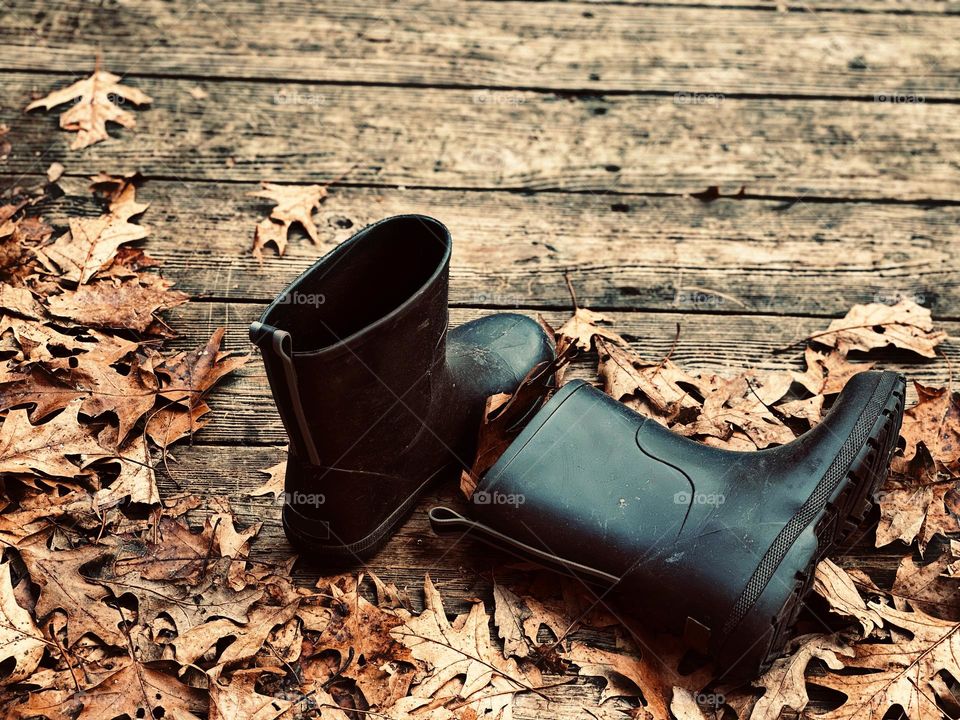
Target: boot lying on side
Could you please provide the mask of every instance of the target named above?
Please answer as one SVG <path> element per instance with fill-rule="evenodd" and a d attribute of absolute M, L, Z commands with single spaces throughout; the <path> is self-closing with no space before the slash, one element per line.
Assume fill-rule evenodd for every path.
<path fill-rule="evenodd" d="M 905 397 L 904 377 L 892 372 L 866 372 L 853 376 L 821 424 L 785 446 L 754 452 L 734 452 L 709 447 L 669 431 L 581 381 L 569 382 L 541 408 L 480 483 L 474 495 L 473 521 L 445 508 L 433 508 L 430 517 L 435 530 L 473 528 L 479 538 L 598 584 L 598 598 L 613 590 L 622 607 L 631 609 L 649 628 L 682 634 L 689 647 L 713 657 L 725 679 L 755 675 L 780 654 L 811 583 L 817 562 L 839 545 L 850 540 L 871 505 L 872 495 L 884 480 L 897 443 Z"/>
<path fill-rule="evenodd" d="M 448 229 L 432 218 L 412 215 L 390 218 L 369 226 L 325 255 L 291 284 L 250 327 L 250 338 L 261 350 L 274 399 L 290 440 L 282 523 L 289 539 L 312 557 L 356 559 L 373 554 L 408 515 L 420 494 L 435 480 L 455 480 L 462 466 L 469 466 L 487 397 L 500 392 L 512 393 L 533 367 L 553 359 L 553 345 L 536 321 L 517 314 L 498 314 L 475 320 L 448 332 L 448 279 L 452 242 Z"/>

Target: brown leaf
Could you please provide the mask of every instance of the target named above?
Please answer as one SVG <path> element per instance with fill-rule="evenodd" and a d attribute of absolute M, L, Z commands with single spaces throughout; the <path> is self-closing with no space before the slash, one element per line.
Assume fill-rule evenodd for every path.
<path fill-rule="evenodd" d="M 918 443 L 923 442 L 936 462 L 942 467 L 953 472 L 960 472 L 960 393 L 944 388 L 938 388 L 927 386 L 914 382 L 918 397 L 918 402 L 905 411 L 901 435 L 906 443 L 902 460 L 897 460 L 898 466 L 914 458 Z"/>
<path fill-rule="evenodd" d="M 174 284 L 155 275 L 143 274 L 136 279 L 123 282 L 99 281 L 78 287 L 76 291 L 65 291 L 46 300 L 51 315 L 72 320 L 83 325 L 114 329 L 125 329 L 144 334 L 155 320 L 157 313 L 186 303 L 189 299 L 188 294 L 168 289 Z"/>
<path fill-rule="evenodd" d="M 580 350 L 589 351 L 593 345 L 594 338 L 599 337 L 620 345 L 627 345 L 626 341 L 618 334 L 609 328 L 601 327 L 602 324 L 611 322 L 609 317 L 600 313 L 584 308 L 576 308 L 573 315 L 557 330 L 557 335 L 570 339 Z"/>
<path fill-rule="evenodd" d="M 852 376 L 860 372 L 869 370 L 874 366 L 874 362 L 852 363 L 848 361 L 845 354 L 836 349 L 831 350 L 825 354 L 819 352 L 809 345 L 805 350 L 806 369 L 804 373 L 793 372 L 793 379 L 804 387 L 815 396 L 822 395 L 832 395 L 840 392 Z"/>
<path fill-rule="evenodd" d="M 207 709 L 206 697 L 202 692 L 181 682 L 172 676 L 133 661 L 128 661 L 123 667 L 92 688 L 87 689 L 75 699 L 68 701 L 70 705 L 82 704 L 82 710 L 75 720 L 100 720 L 124 715 L 130 718 L 154 718 L 165 717 L 177 720 L 198 720 Z"/>
<path fill-rule="evenodd" d="M 172 405 L 158 410 L 150 415 L 145 426 L 145 431 L 151 441 L 159 447 L 165 449 L 178 440 L 193 434 L 206 425 L 208 421 L 204 417 L 210 412 L 210 408 L 205 402 L 201 401 L 188 410 L 181 410 Z"/>
<path fill-rule="evenodd" d="M 30 290 L 24 287 L 14 287 L 5 283 L 0 283 L 0 309 L 8 311 L 29 319 L 39 319 L 44 317 L 43 309 L 36 300 Z"/>
<path fill-rule="evenodd" d="M 463 678 L 463 682 L 457 693 L 462 700 L 457 705 L 481 715 L 487 713 L 494 718 L 512 705 L 513 695 L 531 688 L 535 680 L 512 659 L 504 659 L 500 650 L 492 645 L 488 623 L 489 619 L 481 602 L 475 603 L 467 613 L 458 616 L 452 624 L 448 619 L 440 596 L 428 575 L 425 579 L 425 609 L 419 616 L 412 617 L 403 611 L 397 611 L 405 622 L 392 631 L 392 636 L 411 650 L 412 657 L 426 664 L 427 671 L 413 690 L 415 696 L 421 698 L 437 698 L 447 684 L 458 678 Z"/>
<path fill-rule="evenodd" d="M 881 547 L 897 540 L 910 544 L 916 537 L 922 553 L 931 538 L 936 534 L 945 534 L 960 531 L 960 520 L 948 510 L 944 502 L 958 495 L 957 481 L 947 478 L 941 479 L 936 463 L 922 440 L 914 448 L 911 459 L 905 462 L 897 458 L 883 488 L 877 495 L 881 515 L 876 534 L 876 546 Z"/>
<path fill-rule="evenodd" d="M 320 244 L 319 232 L 312 218 L 313 211 L 317 210 L 327 194 L 326 188 L 318 185 L 301 186 L 285 185 L 262 182 L 260 190 L 248 194 L 251 196 L 266 198 L 276 203 L 269 216 L 257 225 L 252 253 L 256 258 L 262 258 L 262 249 L 269 243 L 276 244 L 279 255 L 283 255 L 286 247 L 288 231 L 294 223 L 299 224 L 315 244 Z"/>
<path fill-rule="evenodd" d="M 210 703 L 209 720 L 234 720 L 240 718 L 247 720 L 277 720 L 285 715 L 294 706 L 289 700 L 261 694 L 256 691 L 255 685 L 260 676 L 272 670 L 263 668 L 235 671 L 227 682 L 222 679 L 209 681 Z"/>
<path fill-rule="evenodd" d="M 844 668 L 841 658 L 851 652 L 835 635 L 804 635 L 791 640 L 792 654 L 775 661 L 767 672 L 753 682 L 754 686 L 767 689 L 765 693 L 756 703 L 749 720 L 776 720 L 781 717 L 784 711 L 803 712 L 809 703 L 805 675 L 806 668 L 814 658 L 820 659 L 831 669 L 838 670 Z"/>
<path fill-rule="evenodd" d="M 960 619 L 960 579 L 954 576 L 952 567 L 955 561 L 948 552 L 942 552 L 940 556 L 921 566 L 911 556 L 903 557 L 897 570 L 892 592 L 898 596 L 907 599 L 912 607 L 939 618 L 956 620 Z"/>
<path fill-rule="evenodd" d="M 869 673 L 841 674 L 832 668 L 825 676 L 810 679 L 816 684 L 836 690 L 847 696 L 845 702 L 836 709 L 818 716 L 826 720 L 881 720 L 893 706 L 900 706 L 908 717 L 919 720 L 938 720 L 943 716 L 936 699 L 946 687 L 933 681 L 942 672 L 960 678 L 960 638 L 957 634 L 960 627 L 957 623 L 937 619 L 919 611 L 900 610 L 877 603 L 870 604 L 888 625 L 907 632 L 892 635 L 890 642 L 862 642 L 854 645 L 852 657 L 844 658 L 844 667 L 870 671 Z M 956 698 L 946 697 L 955 702 Z"/>
<path fill-rule="evenodd" d="M 669 719 L 668 699 L 672 692 L 673 683 L 664 678 L 658 663 L 651 663 L 645 658 L 634 655 L 609 651 L 589 646 L 581 642 L 573 642 L 569 650 L 561 655 L 578 666 L 580 676 L 603 678 L 606 682 L 601 692 L 601 703 L 613 697 L 638 697 L 642 695 L 647 703 L 647 711 L 655 718 Z"/>
<path fill-rule="evenodd" d="M 91 76 L 55 91 L 44 97 L 29 104 L 25 109 L 29 111 L 38 108 L 49 109 L 75 101 L 60 117 L 60 128 L 69 131 L 76 131 L 77 135 L 70 147 L 75 150 L 84 148 L 108 138 L 107 122 L 116 123 L 127 128 L 135 127 L 136 121 L 133 115 L 114 103 L 117 98 L 134 105 L 141 106 L 152 102 L 151 98 L 140 90 L 120 84 L 121 78 L 98 68 Z"/>
<path fill-rule="evenodd" d="M 198 405 L 202 396 L 222 378 L 242 366 L 249 360 L 249 356 L 238 356 L 234 353 L 220 350 L 225 330 L 221 327 L 216 329 L 207 343 L 190 352 L 181 352 L 164 360 L 155 370 L 163 379 L 163 383 L 161 395 L 168 400 L 190 406 Z"/>
<path fill-rule="evenodd" d="M 35 426 L 30 424 L 26 410 L 18 409 L 9 411 L 0 430 L 0 472 L 23 473 L 39 473 L 62 477 L 75 477 L 81 474 L 83 466 L 109 455 L 93 436 L 90 430 L 78 422 L 79 401 L 74 401 L 61 413 L 45 423 Z M 70 462 L 69 457 L 79 458 L 80 465 Z"/>
<path fill-rule="evenodd" d="M 107 559 L 108 554 L 104 548 L 90 545 L 70 550 L 52 551 L 47 546 L 47 533 L 34 537 L 25 544 L 21 544 L 18 549 L 29 572 L 31 580 L 41 588 L 35 610 L 36 617 L 42 624 L 55 610 L 65 614 L 67 646 L 71 646 L 85 634 L 90 633 L 109 645 L 127 647 L 127 639 L 119 627 L 120 623 L 129 619 L 129 613 L 105 603 L 113 596 L 101 585 L 87 581 L 83 566 Z"/>
<path fill-rule="evenodd" d="M 3 677 L 3 685 L 18 683 L 32 675 L 43 658 L 46 642 L 33 620 L 29 612 L 18 604 L 11 581 L 11 567 L 9 562 L 0 564 L 0 662 L 9 665 L 12 661 L 12 668 Z"/>
<path fill-rule="evenodd" d="M 132 183 L 127 183 L 110 204 L 108 214 L 95 218 L 69 218 L 70 230 L 50 245 L 36 251 L 37 257 L 52 271 L 59 269 L 62 279 L 84 285 L 102 269 L 108 267 L 113 261 L 121 245 L 146 238 L 150 230 L 145 226 L 129 222 L 133 217 L 142 214 L 148 207 L 148 203 L 138 203 L 135 197 L 136 189 Z"/>
<path fill-rule="evenodd" d="M 948 337 L 945 332 L 934 330 L 931 311 L 908 299 L 903 299 L 894 306 L 874 303 L 853 306 L 844 318 L 833 321 L 825 332 L 817 334 L 811 337 L 815 342 L 835 348 L 845 356 L 852 350 L 868 351 L 890 346 L 911 351 L 928 358 L 936 357 L 936 347 Z"/>
<path fill-rule="evenodd" d="M 314 644 L 319 651 L 334 650 L 340 655 L 341 676 L 353 679 L 371 707 L 377 709 L 390 707 L 401 697 L 406 695 L 414 678 L 413 657 L 410 650 L 398 641 L 392 632 L 404 623 L 396 613 L 379 608 L 366 600 L 359 592 L 359 580 L 348 579 L 340 584 L 330 584 L 333 600 L 331 605 L 332 611 L 328 623 Z"/>
<path fill-rule="evenodd" d="M 825 599 L 833 611 L 843 616 L 853 618 L 860 623 L 863 637 L 869 636 L 875 628 L 882 627 L 882 618 L 864 602 L 852 578 L 829 558 L 818 563 L 812 588 Z M 803 708 L 793 708 L 799 711 Z"/>
<path fill-rule="evenodd" d="M 257 497 L 267 495 L 272 495 L 276 498 L 282 497 L 284 492 L 284 486 L 287 460 L 284 460 L 279 463 L 271 467 L 259 470 L 258 472 L 267 474 L 270 478 L 266 482 L 254 490 L 246 494 L 252 497 Z"/>

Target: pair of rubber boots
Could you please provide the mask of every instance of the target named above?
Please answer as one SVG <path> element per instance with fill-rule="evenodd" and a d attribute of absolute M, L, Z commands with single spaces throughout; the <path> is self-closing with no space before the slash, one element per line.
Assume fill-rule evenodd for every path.
<path fill-rule="evenodd" d="M 884 478 L 897 443 L 905 395 L 904 377 L 887 371 L 854 375 L 819 426 L 787 445 L 747 454 L 708 447 L 673 433 L 579 380 L 567 383 L 541 406 L 536 399 L 520 410 L 522 430 L 475 490 L 468 517 L 448 508 L 433 508 L 429 517 L 435 530 L 470 531 L 479 539 L 584 580 L 601 599 L 612 593 L 653 630 L 680 633 L 690 648 L 714 659 L 726 678 L 754 676 L 780 654 L 810 586 L 816 564 L 837 545 L 850 541 Z M 358 560 L 375 552 L 409 513 L 433 481 L 452 481 L 471 463 L 487 397 L 510 392 L 553 359 L 553 344 L 537 322 L 517 314 L 494 314 L 448 330 L 448 273 L 453 241 L 444 225 L 428 217 L 411 215 L 390 218 L 364 229 L 319 260 L 288 287 L 250 328 L 251 340 L 260 347 L 275 401 L 290 439 L 282 523 L 290 540 L 310 558 Z"/>

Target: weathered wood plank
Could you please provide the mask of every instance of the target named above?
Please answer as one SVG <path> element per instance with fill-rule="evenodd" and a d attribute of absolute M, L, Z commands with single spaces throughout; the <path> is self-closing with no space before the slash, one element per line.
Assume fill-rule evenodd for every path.
<path fill-rule="evenodd" d="M 262 264 L 248 253 L 254 226 L 270 205 L 248 195 L 257 185 L 146 182 L 138 195 L 152 204 L 142 221 L 153 228 L 147 251 L 162 261 L 164 274 L 195 297 L 269 301 L 321 254 L 368 223 L 397 213 L 418 212 L 438 217 L 449 226 L 456 241 L 452 266 L 451 302 L 471 306 L 564 307 L 570 303 L 563 273 L 569 273 L 581 302 L 593 307 L 842 315 L 852 304 L 908 296 L 922 301 L 939 316 L 955 313 L 960 306 L 960 263 L 951 247 L 960 241 L 960 207 L 919 208 L 905 205 L 784 203 L 776 201 L 718 200 L 709 204 L 685 197 L 653 198 L 544 193 L 529 195 L 488 192 L 337 188 L 324 203 L 316 219 L 327 242 L 318 248 L 302 235 L 291 242 L 284 258 L 269 249 Z M 65 226 L 67 216 L 97 211 L 89 195 L 64 198 L 41 210 L 49 221 Z M 78 192 L 86 193 L 85 184 L 78 181 Z"/>
<path fill-rule="evenodd" d="M 922 13 L 945 14 L 960 12 L 960 0 L 858 0 L 854 3 L 837 0 L 646 0 L 577 0 L 525 0 L 529 2 L 541 2 L 545 4 L 555 2 L 586 3 L 652 6 L 662 5 L 669 6 L 683 6 L 760 9 L 772 12 L 799 12 L 894 13 L 901 14 Z"/>
<path fill-rule="evenodd" d="M 102 51 L 106 66 L 117 72 L 345 82 L 631 91 L 845 95 L 907 94 L 954 98 L 960 97 L 960 17 L 946 16 L 792 12 L 679 6 L 510 2 L 462 4 L 456 0 L 414 0 L 311 3 L 301 0 L 268 3 L 246 0 L 216 7 L 187 0 L 104 4 L 18 0 L 8 4 L 0 36 L 0 68 L 81 72 Z"/>
<path fill-rule="evenodd" d="M 12 149 L 4 173 L 41 173 L 53 159 L 64 163 L 71 172 L 140 170 L 153 177 L 330 182 L 352 167 L 347 180 L 352 183 L 438 187 L 661 193 L 699 192 L 714 184 L 732 192 L 744 184 L 748 193 L 796 199 L 814 195 L 841 198 L 960 199 L 960 127 L 955 106 L 943 104 L 900 104 L 803 100 L 727 99 L 716 105 L 683 105 L 668 97 L 573 98 L 530 92 L 515 93 L 513 103 L 478 103 L 475 92 L 416 88 L 307 87 L 243 82 L 202 83 L 209 95 L 204 101 L 189 96 L 195 81 L 140 79 L 136 84 L 155 98 L 153 109 L 137 114 L 138 128 L 79 153 L 68 151 L 69 135 L 56 131 L 56 115 L 25 115 L 21 108 L 32 97 L 61 84 L 66 78 L 8 73 L 0 109 L 0 122 L 10 124 Z M 324 99 L 323 105 L 293 104 L 278 99 L 285 92 L 318 92 Z"/>
<path fill-rule="evenodd" d="M 671 358 L 685 368 L 702 369 L 729 375 L 745 369 L 803 369 L 802 349 L 775 355 L 772 351 L 826 328 L 828 321 L 822 318 L 718 315 L 652 312 L 648 313 L 610 312 L 614 328 L 632 342 L 634 350 L 655 361 L 670 352 L 679 321 L 682 333 Z M 212 398 L 212 423 L 195 435 L 195 442 L 213 444 L 282 444 L 286 441 L 259 358 L 255 359 L 232 380 L 225 381 Z M 238 349 L 248 349 L 247 324 L 259 316 L 263 305 L 197 301 L 169 312 L 170 324 L 183 334 L 171 345 L 184 348 L 193 347 L 207 340 L 217 326 L 227 326 L 225 346 Z M 930 384 L 946 384 L 950 378 L 948 364 L 942 361 L 915 362 L 908 356 L 886 355 L 883 366 L 905 371 L 909 377 Z M 595 379 L 595 356 L 586 356 L 576 363 L 572 376 Z M 452 309 L 451 322 L 453 326 L 488 313 L 473 309 Z M 960 364 L 960 347 L 948 342 L 943 348 L 954 368 Z M 567 316 L 565 312 L 550 311 L 542 314 L 556 328 Z M 960 322 L 945 322 L 942 328 L 956 337 L 960 333 Z"/>

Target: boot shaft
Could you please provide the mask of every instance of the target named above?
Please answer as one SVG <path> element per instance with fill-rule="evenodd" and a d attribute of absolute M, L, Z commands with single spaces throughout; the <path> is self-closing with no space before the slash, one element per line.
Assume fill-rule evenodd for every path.
<path fill-rule="evenodd" d="M 431 218 L 413 215 L 390 218 L 366 228 L 331 251 L 289 285 L 250 328 L 251 340 L 260 347 L 272 391 L 295 456 L 313 464 L 376 471 L 416 440 L 429 413 L 434 383 L 443 366 L 446 349 L 448 279 L 451 239 L 446 227 Z"/>

